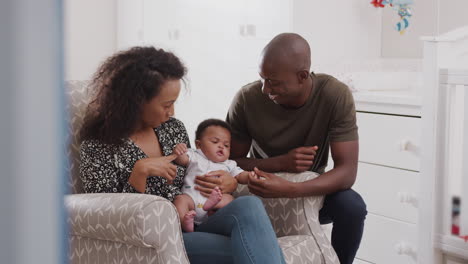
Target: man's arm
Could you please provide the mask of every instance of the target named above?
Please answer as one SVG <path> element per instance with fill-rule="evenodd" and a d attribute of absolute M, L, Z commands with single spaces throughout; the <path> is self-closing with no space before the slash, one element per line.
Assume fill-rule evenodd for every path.
<path fill-rule="evenodd" d="M 350 188 L 356 179 L 358 154 L 359 144 L 357 140 L 355 141 L 339 142 L 331 143 L 332 156 L 336 166 L 328 172 L 321 175 L 314 179 L 303 182 L 291 182 L 284 179 L 273 174 L 254 169 L 255 173 L 259 176 L 264 178 L 265 180 L 256 179 L 255 177 L 249 177 L 248 185 L 250 192 L 259 196 L 266 198 L 285 197 L 292 198 L 310 196 L 323 195 Z"/>
<path fill-rule="evenodd" d="M 267 180 L 260 180 L 253 177 L 249 177 L 248 187 L 251 192 L 264 198 L 285 197 L 291 198 L 311 196 L 323 195 L 350 188 L 353 184 L 355 180 L 357 171 L 358 149 L 358 141 L 339 142 L 331 143 L 332 155 L 335 163 L 333 169 L 309 181 L 297 183 L 288 181 L 273 174 L 254 169 L 255 173 Z"/>
<path fill-rule="evenodd" d="M 269 172 L 279 172 L 283 171 L 288 172 L 302 172 L 308 170 L 312 165 L 317 150 L 317 146 L 306 146 L 293 149 L 287 153 L 274 157 L 263 159 L 248 158 L 246 157 L 251 146 L 251 140 L 247 141 L 240 141 L 232 138 L 231 143 L 231 153 L 230 158 L 236 161 L 240 168 L 251 172 L 255 167 L 261 170 Z"/>
<path fill-rule="evenodd" d="M 334 168 L 312 180 L 301 183 L 295 184 L 294 188 L 294 192 L 296 192 L 298 197 L 301 197 L 315 195 L 323 195 L 346 189 L 351 188 L 355 181 L 357 173 L 359 146 L 358 140 L 353 141 L 339 142 L 331 142 L 330 144 L 331 152 L 334 163 Z"/>
<path fill-rule="evenodd" d="M 247 155 L 250 149 L 251 145 L 251 140 L 247 141 L 240 141 L 233 138 L 231 141 L 231 149 L 230 158 L 236 161 L 239 167 L 247 171 L 252 171 L 256 167 L 262 170 L 270 172 L 276 172 L 281 171 L 281 160 L 280 156 L 271 158 L 263 159 L 247 158 Z"/>

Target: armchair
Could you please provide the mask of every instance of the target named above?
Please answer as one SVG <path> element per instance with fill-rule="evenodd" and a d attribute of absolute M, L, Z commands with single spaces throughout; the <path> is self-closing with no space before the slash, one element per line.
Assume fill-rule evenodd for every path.
<path fill-rule="evenodd" d="M 79 81 L 67 82 L 67 105 L 69 116 L 68 120 L 69 128 L 69 146 L 68 150 L 69 164 L 69 186 L 72 193 L 65 196 L 65 206 L 68 213 L 67 220 L 69 227 L 69 259 L 71 263 L 189 263 L 184 247 L 180 225 L 176 210 L 172 203 L 163 198 L 152 195 L 140 194 L 110 194 L 106 193 L 90 194 L 83 194 L 82 186 L 79 175 L 79 151 L 78 132 L 83 120 L 85 107 L 89 101 L 86 90 L 87 82 Z M 324 233 L 318 221 L 318 212 L 323 202 L 323 196 L 292 199 L 262 199 L 269 215 L 288 264 L 305 263 L 335 264 L 339 262 L 331 245 Z M 279 175 L 291 181 L 301 182 L 317 176 L 312 171 L 300 174 L 280 173 Z M 239 186 L 234 196 L 249 195 L 248 190 L 245 186 Z"/>

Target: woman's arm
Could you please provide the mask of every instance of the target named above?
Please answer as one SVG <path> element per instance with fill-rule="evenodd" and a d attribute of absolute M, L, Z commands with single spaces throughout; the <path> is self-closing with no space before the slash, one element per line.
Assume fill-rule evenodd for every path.
<path fill-rule="evenodd" d="M 130 192 L 138 192 L 128 181 L 130 173 L 118 159 L 118 154 L 112 146 L 103 144 L 95 140 L 86 140 L 82 142 L 80 150 L 80 174 L 85 193 L 107 193 Z"/>
<path fill-rule="evenodd" d="M 136 162 L 133 168 L 128 181 L 137 191 L 141 192 L 145 192 L 146 188 L 146 181 L 147 177 L 152 176 L 158 176 L 162 177 L 166 179 L 168 184 L 172 184 L 175 178 L 177 173 L 177 169 L 175 165 L 171 163 L 178 155 L 173 154 L 168 156 L 141 159 Z"/>
<path fill-rule="evenodd" d="M 137 192 L 144 193 L 146 190 L 146 180 L 148 176 L 159 176 L 167 179 L 171 184 L 176 175 L 176 166 L 171 163 L 176 157 L 176 155 L 154 158 L 147 158 L 141 159 L 135 162 L 132 168 L 128 168 L 126 162 L 120 160 L 120 153 L 117 152 L 117 147 L 107 145 L 94 141 L 84 141 L 81 146 L 80 155 L 81 161 L 80 166 L 80 170 L 85 192 L 95 193 L 100 192 L 114 193 L 119 192 Z"/>
<path fill-rule="evenodd" d="M 148 173 L 142 161 L 143 160 L 138 160 L 135 164 L 129 177 L 128 182 L 135 190 L 143 194 L 146 190 L 146 182 L 148 175 Z"/>

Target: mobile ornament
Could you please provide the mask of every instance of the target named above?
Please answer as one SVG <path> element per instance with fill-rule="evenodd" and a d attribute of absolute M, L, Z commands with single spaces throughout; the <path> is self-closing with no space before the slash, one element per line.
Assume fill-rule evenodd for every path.
<path fill-rule="evenodd" d="M 374 7 L 379 8 L 383 8 L 388 5 L 392 7 L 398 14 L 400 18 L 399 22 L 395 25 L 395 29 L 402 35 L 403 35 L 410 24 L 410 20 L 409 20 L 412 15 L 411 8 L 412 3 L 413 5 L 413 0 L 372 0 L 371 3 Z"/>

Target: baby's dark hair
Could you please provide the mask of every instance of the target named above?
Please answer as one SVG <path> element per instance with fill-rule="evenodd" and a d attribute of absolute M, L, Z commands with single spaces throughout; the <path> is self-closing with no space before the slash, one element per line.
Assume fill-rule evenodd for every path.
<path fill-rule="evenodd" d="M 203 121 L 198 125 L 195 135 L 197 137 L 194 139 L 198 140 L 201 139 L 203 133 L 208 127 L 213 126 L 219 126 L 224 128 L 228 130 L 231 135 L 232 130 L 230 125 L 226 122 L 222 120 L 218 119 L 208 119 Z"/>

